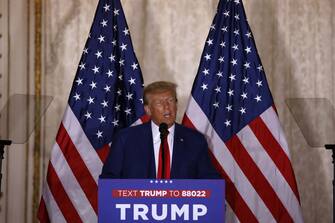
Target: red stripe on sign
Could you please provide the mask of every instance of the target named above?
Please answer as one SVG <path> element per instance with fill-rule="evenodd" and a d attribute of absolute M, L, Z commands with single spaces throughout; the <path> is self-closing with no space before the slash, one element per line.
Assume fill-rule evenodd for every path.
<path fill-rule="evenodd" d="M 57 135 L 56 140 L 67 162 L 86 196 L 95 212 L 98 213 L 97 208 L 97 191 L 98 187 L 95 181 L 81 157 L 78 151 L 74 145 L 66 130 L 62 124 L 61 124 Z"/>
<path fill-rule="evenodd" d="M 227 147 L 240 167 L 243 172 L 255 189 L 278 223 L 279 222 L 293 222 L 293 220 L 273 189 L 260 170 L 257 166 L 236 135 L 235 135 L 225 143 Z"/>
<path fill-rule="evenodd" d="M 49 186 L 51 192 L 58 206 L 67 222 L 82 222 L 82 221 L 78 213 L 73 205 L 64 188 L 54 168 L 51 163 L 52 162 L 49 162 L 47 174 L 47 182 Z"/>
<path fill-rule="evenodd" d="M 38 214 L 37 218 L 39 219 L 40 223 L 50 223 L 50 221 L 47 209 L 43 197 L 42 197 L 39 205 Z"/>
<path fill-rule="evenodd" d="M 240 194 L 232 181 L 225 171 L 219 163 L 211 151 L 209 149 L 209 153 L 212 163 L 223 179 L 225 179 L 226 183 L 226 199 L 240 222 L 248 222 L 253 223 L 253 222 L 257 223 L 258 221 L 257 219 L 248 206 Z M 190 128 L 195 129 L 195 127 L 192 122 L 188 117 L 187 115 L 184 115 L 182 123 L 186 126 Z"/>
<path fill-rule="evenodd" d="M 271 158 L 289 185 L 300 203 L 300 199 L 296 181 L 291 163 L 289 159 L 283 149 L 278 142 L 274 137 L 271 132 L 260 117 L 255 118 L 249 125 L 255 135 L 267 153 Z"/>

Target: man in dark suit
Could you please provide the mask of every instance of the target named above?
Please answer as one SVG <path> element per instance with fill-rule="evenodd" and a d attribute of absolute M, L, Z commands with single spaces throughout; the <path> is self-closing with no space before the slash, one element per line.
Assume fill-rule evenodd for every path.
<path fill-rule="evenodd" d="M 176 85 L 170 82 L 160 81 L 148 85 L 144 90 L 144 103 L 146 114 L 151 117 L 151 122 L 121 130 L 116 135 L 113 140 L 110 153 L 103 167 L 101 178 L 150 178 L 167 179 L 171 178 L 178 179 L 208 179 L 219 178 L 219 175 L 214 168 L 211 163 L 208 152 L 208 145 L 203 135 L 196 131 L 175 123 L 177 108 L 177 104 Z M 159 127 L 162 123 L 166 123 L 168 129 L 167 136 L 163 136 L 162 142 Z M 162 148 L 161 144 L 165 145 Z"/>

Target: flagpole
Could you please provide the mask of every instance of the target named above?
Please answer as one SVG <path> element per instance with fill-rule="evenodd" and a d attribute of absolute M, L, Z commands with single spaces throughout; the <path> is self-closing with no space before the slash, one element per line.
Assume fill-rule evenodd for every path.
<path fill-rule="evenodd" d="M 7 145 L 11 145 L 12 141 L 8 140 L 0 140 L 0 194 L 1 192 L 2 173 L 2 161 L 4 158 L 4 147 Z"/>
<path fill-rule="evenodd" d="M 335 203 L 334 199 L 335 191 L 335 165 L 334 160 L 335 162 L 335 144 L 326 144 L 325 147 L 328 150 L 332 150 L 332 155 L 333 171 L 334 171 L 333 174 L 333 182 L 332 180 L 333 188 L 333 222 L 335 222 L 334 213 L 335 215 Z"/>

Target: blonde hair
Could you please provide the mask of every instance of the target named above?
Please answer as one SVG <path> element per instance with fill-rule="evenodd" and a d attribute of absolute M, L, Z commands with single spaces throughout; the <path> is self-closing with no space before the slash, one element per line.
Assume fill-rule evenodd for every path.
<path fill-rule="evenodd" d="M 154 82 L 148 85 L 144 88 L 143 98 L 144 100 L 144 105 L 147 105 L 148 103 L 148 95 L 151 94 L 159 93 L 167 91 L 169 91 L 172 93 L 176 100 L 177 102 L 177 95 L 176 91 L 177 85 L 174 83 L 166 81 L 156 81 L 158 82 Z"/>

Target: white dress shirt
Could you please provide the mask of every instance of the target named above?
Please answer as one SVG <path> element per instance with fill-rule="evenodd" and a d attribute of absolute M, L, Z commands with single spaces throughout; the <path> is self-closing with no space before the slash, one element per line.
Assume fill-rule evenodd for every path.
<path fill-rule="evenodd" d="M 161 142 L 159 128 L 152 120 L 151 123 L 152 132 L 153 140 L 154 152 L 155 160 L 156 174 L 157 176 L 158 169 L 159 155 L 159 151 Z M 168 141 L 170 156 L 170 168 L 172 165 L 172 161 L 173 147 L 174 133 L 175 129 L 175 125 L 172 125 L 168 130 L 169 132 L 167 140 Z"/>

